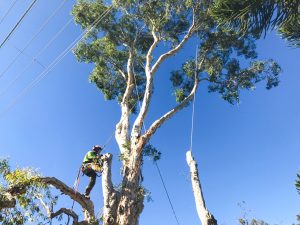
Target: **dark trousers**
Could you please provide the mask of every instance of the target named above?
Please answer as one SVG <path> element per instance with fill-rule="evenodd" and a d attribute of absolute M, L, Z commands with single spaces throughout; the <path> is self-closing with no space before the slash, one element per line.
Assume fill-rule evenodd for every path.
<path fill-rule="evenodd" d="M 96 182 L 97 174 L 93 169 L 89 168 L 87 168 L 83 167 L 82 172 L 89 177 L 90 177 L 90 180 L 88 185 L 85 190 L 85 195 L 90 195 L 90 193 L 94 186 Z"/>

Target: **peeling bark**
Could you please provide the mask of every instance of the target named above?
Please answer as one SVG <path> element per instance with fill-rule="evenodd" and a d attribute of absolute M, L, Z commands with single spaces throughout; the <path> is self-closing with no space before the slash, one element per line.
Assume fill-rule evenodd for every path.
<path fill-rule="evenodd" d="M 111 175 L 112 154 L 106 154 L 102 157 L 103 161 L 102 184 L 103 195 L 104 199 L 103 214 L 103 224 L 106 225 L 117 225 L 117 209 L 120 197 L 120 193 L 115 190 L 113 186 Z"/>
<path fill-rule="evenodd" d="M 141 158 L 140 149 L 135 148 L 135 145 L 131 150 L 130 158 L 127 162 L 125 168 L 122 184 L 121 196 L 117 211 L 117 225 L 137 225 L 139 217 L 144 207 L 143 202 L 143 195 L 141 194 L 140 179 L 140 172 Z"/>
<path fill-rule="evenodd" d="M 193 191 L 198 215 L 202 225 L 217 225 L 217 221 L 214 217 L 208 210 L 206 207 L 201 185 L 199 177 L 199 173 L 196 161 L 194 159 L 190 150 L 186 154 L 186 160 L 188 165 L 190 169 L 190 173 Z"/>

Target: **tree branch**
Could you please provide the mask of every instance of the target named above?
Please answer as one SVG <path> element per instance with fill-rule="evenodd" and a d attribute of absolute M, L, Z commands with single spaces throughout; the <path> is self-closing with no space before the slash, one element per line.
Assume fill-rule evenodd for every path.
<path fill-rule="evenodd" d="M 180 103 L 176 106 L 161 117 L 155 121 L 154 121 L 150 127 L 145 133 L 142 137 L 143 141 L 146 143 L 156 131 L 162 124 L 173 116 L 182 109 L 191 101 L 195 94 L 198 87 L 199 81 L 198 75 L 195 75 L 195 79 L 193 88 L 188 96 Z M 206 53 L 198 66 L 198 71 L 201 68 L 204 62 Z"/>
<path fill-rule="evenodd" d="M 109 62 L 117 69 L 123 78 L 125 80 L 126 80 L 126 76 L 123 70 L 121 70 L 123 69 L 119 67 L 116 62 L 112 61 L 114 60 L 108 57 L 107 60 Z"/>
<path fill-rule="evenodd" d="M 128 150 L 128 149 L 124 148 L 124 144 L 125 146 L 127 139 L 128 141 L 129 120 L 129 100 L 131 96 L 134 87 L 133 70 L 132 65 L 133 67 L 133 50 L 134 49 L 130 48 L 129 53 L 129 55 L 127 63 L 127 79 L 126 90 L 125 90 L 121 104 L 121 117 L 116 127 L 116 130 L 115 137 L 122 154 Z"/>
<path fill-rule="evenodd" d="M 62 214 L 65 214 L 72 217 L 73 219 L 73 225 L 78 225 L 78 216 L 73 210 L 65 208 L 62 208 L 60 209 L 56 212 L 52 212 L 50 215 L 51 220 L 52 219 Z"/>
<path fill-rule="evenodd" d="M 156 131 L 162 124 L 173 116 L 179 111 L 185 107 L 192 99 L 195 93 L 198 86 L 198 81 L 194 86 L 192 90 L 188 96 L 180 103 L 175 107 L 158 119 L 154 122 L 152 124 L 150 127 L 142 137 L 143 140 L 144 138 L 144 142 L 147 142 Z"/>
<path fill-rule="evenodd" d="M 151 72 L 151 74 L 155 74 L 155 73 L 159 67 L 161 63 L 171 56 L 177 53 L 183 46 L 196 30 L 195 28 L 195 24 L 193 19 L 193 22 L 189 29 L 188 29 L 187 33 L 183 38 L 179 44 L 175 47 L 167 52 L 161 55 L 152 67 Z"/>
<path fill-rule="evenodd" d="M 44 202 L 42 198 L 38 198 L 40 201 L 41 205 L 45 208 L 47 215 L 50 220 L 62 214 L 65 214 L 72 217 L 73 219 L 73 225 L 79 225 L 78 220 L 78 216 L 72 209 L 62 208 L 55 212 L 52 212 L 45 202 Z M 84 221 L 79 224 L 84 224 L 82 223 L 87 221 Z"/>
<path fill-rule="evenodd" d="M 81 194 L 65 184 L 61 181 L 54 177 L 42 177 L 38 179 L 40 180 L 40 181 L 46 184 L 54 186 L 55 188 L 59 190 L 64 194 L 68 195 L 68 196 L 79 204 L 80 204 L 83 209 L 85 209 L 92 217 L 94 214 L 94 206 L 92 201 L 86 198 Z"/>
<path fill-rule="evenodd" d="M 139 136 L 143 122 L 147 113 L 149 107 L 150 101 L 152 95 L 153 83 L 153 77 L 151 71 L 150 64 L 151 66 L 153 52 L 160 40 L 157 36 L 153 29 L 152 31 L 152 35 L 154 39 L 154 40 L 147 53 L 146 58 L 145 72 L 146 76 L 146 86 L 141 108 L 139 113 L 133 125 L 133 129 L 131 135 L 132 137 L 136 137 Z"/>

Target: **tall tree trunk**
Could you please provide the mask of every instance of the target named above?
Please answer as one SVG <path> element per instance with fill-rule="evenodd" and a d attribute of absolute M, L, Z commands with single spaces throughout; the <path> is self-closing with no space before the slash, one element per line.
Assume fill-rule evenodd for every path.
<path fill-rule="evenodd" d="M 102 184 L 104 200 L 103 217 L 103 225 L 137 225 L 138 223 L 139 217 L 144 207 L 143 202 L 144 199 L 143 190 L 140 184 L 140 178 L 141 156 L 142 158 L 141 151 L 143 146 L 139 144 L 134 145 L 129 148 L 130 155 L 126 159 L 126 156 L 123 160 L 123 179 L 121 185 L 120 190 L 117 190 L 113 187 L 111 179 L 111 165 L 112 157 L 109 153 L 105 155 L 103 168 L 104 168 L 102 175 Z"/>
<path fill-rule="evenodd" d="M 103 162 L 102 183 L 102 187 L 104 200 L 103 213 L 103 224 L 106 225 L 117 225 L 117 209 L 120 198 L 120 193 L 114 189 L 111 178 L 111 171 L 112 155 L 110 154 L 105 154 L 103 157 Z"/>
<path fill-rule="evenodd" d="M 204 198 L 199 177 L 199 172 L 197 166 L 197 164 L 192 155 L 192 151 L 187 151 L 186 156 L 187 163 L 190 169 L 190 173 L 193 191 L 198 215 L 202 225 L 217 225 L 217 221 L 214 217 L 208 210 L 206 207 Z"/>
<path fill-rule="evenodd" d="M 120 202 L 119 203 L 117 212 L 118 216 L 117 220 L 119 225 L 137 225 L 139 217 L 144 207 L 143 202 L 144 198 L 143 194 L 143 190 L 140 184 L 140 179 L 141 159 L 142 155 L 140 154 L 142 146 L 138 146 L 134 144 L 131 147 L 131 153 L 129 159 L 127 159 L 125 163 L 124 170 L 122 185 Z"/>

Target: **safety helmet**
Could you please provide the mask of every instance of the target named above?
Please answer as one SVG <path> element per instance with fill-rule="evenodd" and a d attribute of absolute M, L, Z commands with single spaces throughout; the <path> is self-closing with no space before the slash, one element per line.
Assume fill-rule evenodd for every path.
<path fill-rule="evenodd" d="M 92 148 L 92 150 L 96 152 L 100 152 L 103 148 L 102 147 L 98 145 L 94 145 Z"/>

